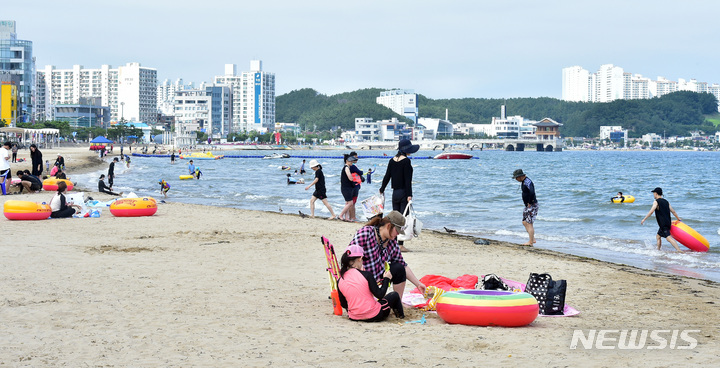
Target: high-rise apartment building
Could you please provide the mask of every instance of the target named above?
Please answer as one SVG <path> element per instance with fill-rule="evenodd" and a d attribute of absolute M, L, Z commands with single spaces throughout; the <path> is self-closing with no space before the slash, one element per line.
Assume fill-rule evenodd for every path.
<path fill-rule="evenodd" d="M 157 103 L 158 111 L 159 113 L 170 116 L 175 114 L 174 108 L 176 92 L 181 91 L 194 89 L 193 83 L 184 84 L 183 79 L 181 78 L 172 83 L 167 78 L 163 83 L 159 83 L 157 87 Z"/>
<path fill-rule="evenodd" d="M 16 32 L 16 25 L 15 21 L 9 20 L 0 20 L 0 72 L 17 76 L 16 88 L 17 98 L 17 115 L 12 124 L 19 122 L 29 122 L 34 120 L 33 95 L 35 60 L 32 54 L 33 45 L 32 41 L 18 40 Z"/>
<path fill-rule="evenodd" d="M 226 85 L 208 85 L 198 89 L 185 89 L 176 91 L 174 107 L 175 111 L 175 131 L 184 136 L 183 132 L 200 131 L 205 132 L 209 137 L 218 139 L 225 137 L 230 133 L 232 117 L 232 103 L 233 101 L 232 88 Z"/>
<path fill-rule="evenodd" d="M 57 69 L 53 66 L 49 65 L 42 70 L 37 72 L 37 101 L 38 113 L 43 115 L 45 119 L 50 120 L 54 118 L 53 114 L 54 106 L 68 104 L 79 104 L 81 98 L 99 98 L 102 106 L 110 107 L 110 121 L 117 121 L 121 120 L 138 122 L 155 123 L 157 119 L 157 69 L 143 67 L 138 63 L 129 63 L 114 70 L 110 65 L 103 65 L 98 69 L 87 69 L 80 65 L 74 65 L 72 69 Z"/>
<path fill-rule="evenodd" d="M 250 64 L 250 71 L 242 72 L 238 76 L 236 64 L 225 64 L 225 75 L 214 77 L 214 83 L 230 86 L 233 92 L 233 108 L 232 131 L 236 132 L 259 131 L 272 131 L 275 126 L 275 74 L 262 71 L 262 60 L 252 60 Z"/>
<path fill-rule="evenodd" d="M 412 120 L 413 123 L 417 123 L 418 113 L 418 103 L 417 94 L 415 94 L 413 90 L 390 90 L 381 92 L 379 97 L 376 98 L 376 103 L 389 108 L 398 114 L 406 117 Z"/>
<path fill-rule="evenodd" d="M 562 100 L 578 102 L 609 102 L 619 99 L 647 99 L 661 96 L 678 91 L 691 91 L 701 93 L 711 93 L 719 100 L 718 108 L 720 112 L 720 87 L 717 83 L 712 85 L 692 79 L 688 81 L 679 78 L 677 82 L 660 77 L 656 80 L 652 80 L 641 75 L 624 72 L 622 68 L 609 64 L 601 66 L 596 73 L 591 73 L 579 66 L 563 68 L 562 73 Z"/>

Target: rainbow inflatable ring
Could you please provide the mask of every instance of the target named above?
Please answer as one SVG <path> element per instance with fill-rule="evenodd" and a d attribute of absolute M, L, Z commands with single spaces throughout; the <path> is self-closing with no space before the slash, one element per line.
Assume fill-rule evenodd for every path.
<path fill-rule="evenodd" d="M 47 204 L 27 201 L 9 200 L 3 204 L 5 217 L 10 220 L 41 220 L 48 219 L 52 213 L 50 206 Z"/>
<path fill-rule="evenodd" d="M 539 308 L 537 300 L 530 294 L 522 292 L 518 293 L 507 291 L 477 290 L 446 291 L 438 300 L 436 306 L 437 313 L 446 323 L 482 326 L 518 327 L 527 325 L 533 322 L 539 314 Z"/>
<path fill-rule="evenodd" d="M 709 249 L 709 243 L 706 238 L 693 229 L 691 227 L 680 221 L 672 221 L 670 232 L 672 237 L 691 250 L 701 252 L 707 252 Z"/>
<path fill-rule="evenodd" d="M 65 182 L 67 186 L 67 191 L 73 190 L 74 186 L 72 182 L 68 180 L 64 179 L 48 178 L 43 181 L 43 189 L 46 191 L 57 191 L 59 182 Z"/>
<path fill-rule="evenodd" d="M 155 199 L 151 197 L 141 197 L 137 198 L 127 198 L 115 200 L 110 206 L 110 212 L 117 217 L 129 217 L 152 216 L 157 212 L 157 203 Z"/>

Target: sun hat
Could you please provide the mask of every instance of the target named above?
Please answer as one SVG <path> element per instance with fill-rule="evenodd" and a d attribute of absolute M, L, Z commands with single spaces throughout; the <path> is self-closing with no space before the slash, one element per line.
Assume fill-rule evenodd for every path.
<path fill-rule="evenodd" d="M 525 174 L 522 169 L 517 169 L 513 171 L 512 178 L 515 179 L 522 176 L 525 176 Z"/>
<path fill-rule="evenodd" d="M 406 139 L 402 139 L 401 141 L 400 139 L 398 146 L 398 150 L 403 153 L 409 154 L 414 153 L 418 151 L 420 147 L 419 145 L 413 145 L 410 140 Z"/>
<path fill-rule="evenodd" d="M 320 165 L 318 161 L 314 159 L 309 162 L 309 166 L 312 168 L 313 167 L 319 166 Z"/>
<path fill-rule="evenodd" d="M 386 218 L 394 225 L 397 230 L 399 234 L 405 234 L 404 228 L 406 223 L 405 217 L 399 212 L 397 211 L 392 211 L 386 215 Z"/>
<path fill-rule="evenodd" d="M 346 251 L 349 257 L 359 257 L 363 256 L 364 252 L 362 247 L 358 245 L 349 245 Z"/>
<path fill-rule="evenodd" d="M 347 160 L 347 161 L 352 162 L 357 162 L 358 160 L 358 158 L 354 156 L 349 156 Z"/>
<path fill-rule="evenodd" d="M 657 194 L 662 196 L 663 195 L 663 191 L 662 188 L 658 187 L 657 187 L 650 192 L 652 193 L 657 193 Z"/>

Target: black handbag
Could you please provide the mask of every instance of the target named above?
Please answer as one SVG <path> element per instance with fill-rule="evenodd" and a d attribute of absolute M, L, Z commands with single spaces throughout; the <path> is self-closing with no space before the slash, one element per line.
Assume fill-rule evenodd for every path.
<path fill-rule="evenodd" d="M 550 274 L 545 273 L 539 274 L 535 273 L 531 273 L 527 282 L 525 292 L 529 293 L 537 299 L 539 307 L 539 313 L 546 315 L 563 315 L 567 285 L 566 280 L 553 280 Z"/>

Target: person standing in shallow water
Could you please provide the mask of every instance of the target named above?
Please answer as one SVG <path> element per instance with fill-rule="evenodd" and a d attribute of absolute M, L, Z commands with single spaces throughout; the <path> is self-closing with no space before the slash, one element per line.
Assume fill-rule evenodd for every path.
<path fill-rule="evenodd" d="M 524 205 L 522 222 L 529 236 L 529 241 L 521 245 L 532 246 L 536 242 L 535 238 L 534 223 L 538 213 L 538 204 L 535 192 L 534 183 L 525 174 L 522 169 L 518 169 L 513 172 L 513 179 L 514 179 L 521 183 L 522 197 Z"/>
<path fill-rule="evenodd" d="M 671 213 L 676 217 L 678 221 L 682 221 L 667 200 L 663 198 L 663 193 L 662 188 L 658 187 L 652 191 L 655 200 L 648 214 L 641 220 L 641 226 L 654 212 L 659 228 L 656 235 L 657 245 L 657 249 L 660 250 L 661 246 L 662 238 L 666 238 L 677 251 L 680 251 L 676 241 L 671 235 L 670 230 L 672 224 L 670 215 Z"/>

